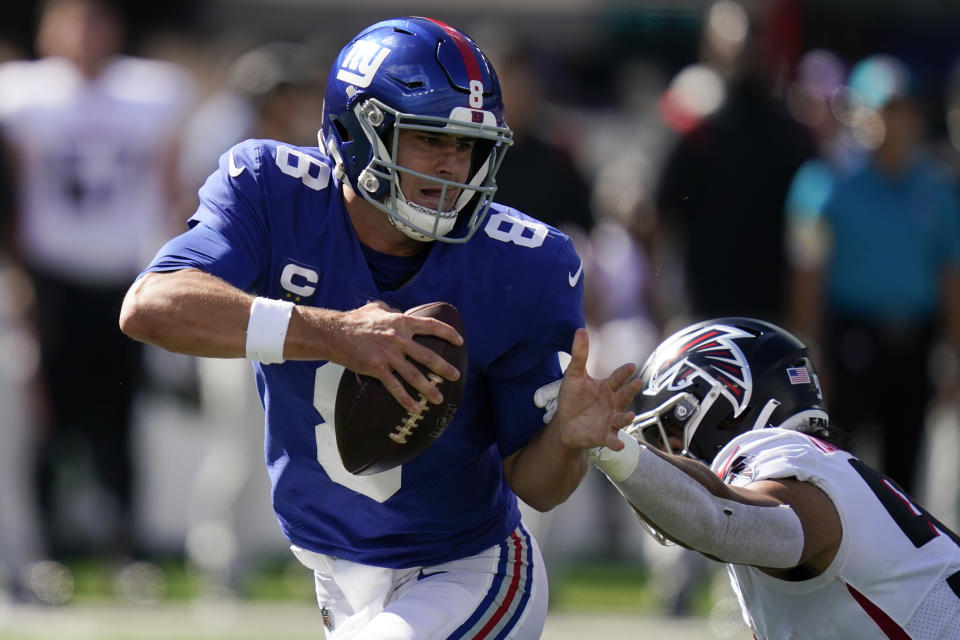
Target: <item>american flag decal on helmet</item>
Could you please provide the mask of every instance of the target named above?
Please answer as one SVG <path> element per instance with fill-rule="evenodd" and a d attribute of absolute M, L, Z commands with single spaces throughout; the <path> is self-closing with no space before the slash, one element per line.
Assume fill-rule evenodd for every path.
<path fill-rule="evenodd" d="M 805 384 L 810 384 L 811 380 L 809 373 L 805 367 L 790 367 L 786 369 L 789 380 L 792 385 Z"/>
<path fill-rule="evenodd" d="M 718 383 L 722 395 L 727 398 L 733 407 L 735 416 L 739 415 L 748 405 L 752 390 L 752 379 L 743 351 L 734 343 L 737 338 L 754 338 L 751 334 L 735 327 L 717 324 L 701 328 L 689 333 L 681 333 L 662 345 L 654 359 L 660 363 L 657 371 L 651 376 L 644 393 L 650 395 L 655 395 L 665 388 L 672 390 L 681 390 L 690 386 L 697 377 L 711 384 Z"/>

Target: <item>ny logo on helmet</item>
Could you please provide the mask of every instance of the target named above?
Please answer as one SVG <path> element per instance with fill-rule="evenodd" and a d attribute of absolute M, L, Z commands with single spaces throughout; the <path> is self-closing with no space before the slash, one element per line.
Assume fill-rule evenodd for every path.
<path fill-rule="evenodd" d="M 337 79 L 354 85 L 361 88 L 365 88 L 369 86 L 378 70 L 385 59 L 390 53 L 391 49 L 382 46 L 378 43 L 371 40 L 360 40 L 355 43 L 345 58 L 337 75 Z"/>
<path fill-rule="evenodd" d="M 666 388 L 674 392 L 688 388 L 697 377 L 712 385 L 717 385 L 721 394 L 728 399 L 734 409 L 734 416 L 738 416 L 748 405 L 752 389 L 751 373 L 743 353 L 734 340 L 740 338 L 752 339 L 753 335 L 737 328 L 719 324 L 705 327 L 689 333 L 681 333 L 659 347 L 652 360 L 657 369 L 653 372 L 643 394 L 655 395 Z"/>

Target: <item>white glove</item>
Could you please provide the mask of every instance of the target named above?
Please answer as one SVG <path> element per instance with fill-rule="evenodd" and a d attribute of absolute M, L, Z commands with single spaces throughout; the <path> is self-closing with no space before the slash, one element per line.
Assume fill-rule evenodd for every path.
<path fill-rule="evenodd" d="M 558 397 L 562 379 L 560 379 L 543 386 L 536 390 L 533 399 L 535 406 L 545 409 L 543 420 L 544 424 L 549 423 L 552 419 L 556 412 L 558 407 Z"/>

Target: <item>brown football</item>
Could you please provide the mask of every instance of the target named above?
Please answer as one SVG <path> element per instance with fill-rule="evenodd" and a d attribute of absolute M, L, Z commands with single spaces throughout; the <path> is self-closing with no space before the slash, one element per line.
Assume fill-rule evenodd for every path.
<path fill-rule="evenodd" d="M 381 472 L 405 463 L 421 453 L 440 437 L 452 421 L 462 399 L 467 373 L 467 345 L 456 346 L 435 336 L 417 335 L 415 340 L 435 351 L 460 371 L 460 377 L 455 383 L 441 378 L 422 365 L 416 364 L 424 374 L 438 384 L 444 400 L 440 405 L 431 404 L 411 386 L 404 383 L 409 394 L 420 401 L 421 411 L 408 413 L 377 379 L 345 370 L 340 380 L 336 397 L 334 417 L 337 445 L 344 466 L 351 474 L 366 475 Z M 461 318 L 457 308 L 447 302 L 432 302 L 409 309 L 405 313 L 416 316 L 436 318 L 451 326 L 464 336 Z"/>

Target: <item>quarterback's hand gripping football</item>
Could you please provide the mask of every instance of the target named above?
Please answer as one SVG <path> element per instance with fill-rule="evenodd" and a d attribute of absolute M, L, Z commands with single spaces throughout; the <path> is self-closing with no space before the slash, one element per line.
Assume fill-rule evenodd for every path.
<path fill-rule="evenodd" d="M 557 409 L 552 422 L 559 422 L 561 443 L 571 449 L 583 449 L 602 446 L 619 451 L 623 446 L 617 435 L 619 429 L 630 423 L 634 417 L 633 413 L 625 410 L 642 385 L 641 379 L 632 376 L 636 368 L 634 364 L 625 364 L 618 368 L 606 379 L 596 380 L 585 371 L 589 345 L 586 329 L 578 329 L 575 335 L 571 352 L 571 360 L 565 372 L 559 393 Z"/>
<path fill-rule="evenodd" d="M 431 349 L 415 341 L 414 335 L 433 335 L 456 345 L 463 344 L 463 338 L 454 328 L 436 319 L 412 316 L 390 307 L 382 301 L 373 301 L 359 308 L 343 313 L 341 319 L 339 351 L 330 359 L 357 373 L 378 379 L 395 399 L 407 410 L 416 410 L 418 402 L 406 391 L 401 378 L 434 404 L 440 404 L 444 399 L 437 387 L 410 360 L 419 362 L 441 377 L 453 381 L 459 379 L 461 372 Z"/>

